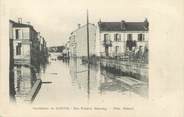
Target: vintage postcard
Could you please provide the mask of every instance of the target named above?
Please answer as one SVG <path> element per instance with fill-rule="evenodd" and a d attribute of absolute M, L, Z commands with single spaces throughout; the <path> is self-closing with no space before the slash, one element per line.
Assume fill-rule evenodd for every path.
<path fill-rule="evenodd" d="M 167 0 L 158 0 L 154 1 L 148 0 L 142 0 L 138 1 L 132 0 L 52 0 L 1 0 L 0 3 L 0 24 L 1 28 L 0 33 L 1 74 L 0 81 L 0 94 L 1 98 L 0 105 L 0 117 L 24 117 L 22 116 L 35 117 L 86 116 L 104 116 L 109 117 L 113 116 L 140 117 L 159 117 L 163 116 L 170 117 L 184 117 L 184 106 L 182 102 L 184 87 L 184 66 L 183 61 L 184 57 L 183 38 L 182 32 L 184 31 L 184 0 L 171 1 Z"/>

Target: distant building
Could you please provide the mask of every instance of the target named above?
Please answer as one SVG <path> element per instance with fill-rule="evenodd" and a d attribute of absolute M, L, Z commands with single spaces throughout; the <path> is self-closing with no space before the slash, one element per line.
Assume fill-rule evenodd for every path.
<path fill-rule="evenodd" d="M 69 47 L 70 49 L 70 44 L 68 40 L 67 43 L 65 45 L 65 49 L 63 51 L 63 55 L 68 58 L 70 55 L 70 51 Z"/>
<path fill-rule="evenodd" d="M 127 22 L 123 20 L 124 21 L 116 22 L 104 22 L 100 21 L 98 22 L 97 37 L 96 48 L 97 46 L 97 55 L 100 56 L 120 56 L 126 52 L 127 51 L 136 51 L 141 48 L 143 49 L 148 46 L 148 35 L 149 27 L 149 23 L 146 18 L 145 21 L 141 22 Z"/>
<path fill-rule="evenodd" d="M 45 37 L 40 36 L 40 57 L 41 63 L 44 63 L 48 61 L 47 59 L 48 57 L 48 52 L 47 43 L 44 38 Z"/>
<path fill-rule="evenodd" d="M 78 57 L 87 56 L 87 25 L 80 26 L 79 24 L 78 29 L 77 29 L 71 33 L 70 37 L 69 38 L 70 56 L 74 57 Z M 89 52 L 90 56 L 91 56 L 95 54 L 96 34 L 96 26 L 93 24 L 89 23 L 89 49 L 90 47 Z"/>

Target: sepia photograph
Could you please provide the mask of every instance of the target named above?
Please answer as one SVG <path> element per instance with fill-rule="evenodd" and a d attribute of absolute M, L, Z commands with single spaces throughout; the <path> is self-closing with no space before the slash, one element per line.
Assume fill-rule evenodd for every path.
<path fill-rule="evenodd" d="M 116 98 L 148 98 L 149 76 L 148 78 L 149 63 L 148 65 L 149 57 L 149 19 L 145 16 L 140 17 L 140 20 L 129 18 L 125 15 L 126 21 L 121 15 L 117 16 L 123 18 L 114 18 L 110 16 L 113 14 L 99 15 L 94 13 L 93 17 L 90 13 L 90 10 L 83 8 L 79 14 L 84 17 L 80 17 L 77 14 L 72 16 L 63 17 L 63 15 L 59 14 L 53 18 L 49 18 L 46 22 L 39 24 L 39 19 L 44 16 L 33 17 L 29 19 L 24 15 L 17 15 L 20 11 L 18 10 L 10 9 L 9 29 L 10 49 L 10 69 L 9 84 L 11 101 L 17 103 L 51 103 L 49 102 L 58 103 L 70 103 L 72 99 L 75 102 L 81 101 L 83 103 L 95 103 L 91 101 L 97 98 L 99 103 L 105 103 L 111 100 L 107 97 Z M 75 22 L 70 21 L 71 19 L 76 20 Z M 48 12 L 50 16 L 52 10 Z M 35 25 L 30 22 L 35 21 Z M 72 18 L 68 21 L 65 21 L 70 18 Z M 42 29 L 46 27 L 49 29 Z M 71 98 L 76 97 L 78 98 L 71 99 Z M 49 31 L 54 28 L 55 30 Z M 108 20 L 104 18 L 106 16 Z M 57 30 L 57 28 L 62 28 Z"/>
<path fill-rule="evenodd" d="M 180 62 L 184 56 L 182 49 L 175 44 L 182 39 L 180 34 L 183 30 L 181 22 L 184 18 L 182 14 L 183 10 L 182 0 L 176 0 L 180 2 L 172 2 L 168 0 L 151 2 L 151 0 L 134 1 L 120 0 L 96 0 L 92 1 L 78 0 L 19 0 L 15 1 L 9 0 L 1 0 L 1 22 L 2 26 L 1 35 L 1 80 L 2 104 L 4 109 L 0 113 L 0 117 L 20 117 L 25 115 L 42 117 L 51 116 L 60 116 L 64 115 L 77 116 L 96 116 L 100 112 L 107 116 L 119 115 L 124 115 L 128 117 L 135 117 L 137 112 L 138 117 L 142 115 L 146 117 L 150 111 L 152 116 L 165 115 L 169 115 L 169 110 L 173 110 L 173 117 L 180 117 L 184 114 L 182 110 L 183 106 L 179 104 L 183 95 L 183 85 L 181 77 L 184 75 L 182 71 L 183 66 Z M 21 113 L 22 108 L 25 108 L 25 112 Z M 19 114 L 18 115 L 12 114 L 12 111 Z M 178 53 L 179 57 L 174 55 Z M 173 109 L 174 105 L 178 107 Z M 79 111 L 83 111 L 82 115 Z M 179 113 L 176 114 L 177 109 Z"/>

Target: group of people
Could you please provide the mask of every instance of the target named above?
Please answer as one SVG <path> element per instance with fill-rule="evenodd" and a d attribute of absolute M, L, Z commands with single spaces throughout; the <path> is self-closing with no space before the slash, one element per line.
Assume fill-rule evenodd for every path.
<path fill-rule="evenodd" d="M 127 53 L 129 57 L 129 58 L 131 61 L 140 62 L 148 63 L 148 48 L 146 45 L 145 47 L 139 46 L 138 48 L 134 47 L 136 48 L 132 48 L 132 50 L 128 50 L 127 48 Z"/>
<path fill-rule="evenodd" d="M 135 40 L 129 39 L 128 39 L 126 43 L 127 51 L 126 52 L 128 55 L 130 60 L 141 62 L 149 63 L 148 62 L 148 48 L 149 47 L 145 46 L 146 47 L 140 46 L 138 48 L 137 43 Z"/>

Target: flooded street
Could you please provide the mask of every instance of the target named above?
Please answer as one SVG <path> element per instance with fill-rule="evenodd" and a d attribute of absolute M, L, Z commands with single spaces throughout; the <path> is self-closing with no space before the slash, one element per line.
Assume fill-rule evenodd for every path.
<path fill-rule="evenodd" d="M 97 103 L 95 104 L 102 103 L 112 103 L 113 100 L 113 102 L 118 104 L 119 99 L 120 100 L 129 99 L 145 99 L 147 96 L 148 84 L 145 82 L 140 81 L 133 78 L 128 77 L 120 76 L 110 73 L 107 72 L 98 65 L 94 66 L 95 65 L 90 65 L 90 69 L 88 71 L 88 67 L 87 64 L 83 64 L 80 59 L 70 59 L 70 61 L 63 62 L 62 60 L 52 60 L 40 74 L 40 76 L 42 80 L 42 84 L 41 88 L 36 97 L 33 103 L 34 104 L 60 104 L 64 105 L 73 104 L 92 104 Z"/>

